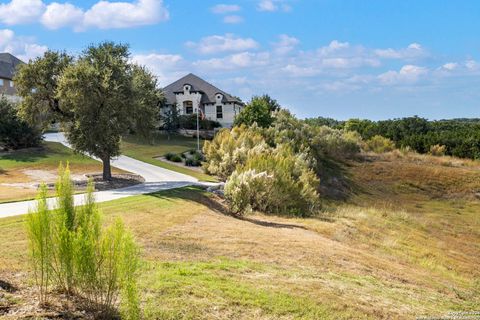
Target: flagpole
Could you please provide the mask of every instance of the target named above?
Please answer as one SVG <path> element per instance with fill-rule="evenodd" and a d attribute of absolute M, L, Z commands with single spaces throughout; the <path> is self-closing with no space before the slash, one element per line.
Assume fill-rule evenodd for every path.
<path fill-rule="evenodd" d="M 196 118 L 197 122 L 197 151 L 200 152 L 200 146 L 199 129 L 199 106 L 197 106 L 197 120 Z"/>

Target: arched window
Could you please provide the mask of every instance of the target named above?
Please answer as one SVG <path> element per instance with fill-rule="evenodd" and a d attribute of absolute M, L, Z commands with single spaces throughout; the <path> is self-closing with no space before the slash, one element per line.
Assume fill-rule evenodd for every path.
<path fill-rule="evenodd" d="M 193 114 L 193 105 L 192 101 L 184 101 L 183 104 L 184 114 Z"/>

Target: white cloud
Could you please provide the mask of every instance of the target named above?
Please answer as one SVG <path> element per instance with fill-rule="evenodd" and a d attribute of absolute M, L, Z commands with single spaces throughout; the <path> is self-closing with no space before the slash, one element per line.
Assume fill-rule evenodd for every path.
<path fill-rule="evenodd" d="M 402 84 L 409 84 L 417 82 L 420 78 L 428 73 L 428 68 L 414 65 L 405 65 L 398 71 L 388 71 L 384 73 L 379 75 L 378 78 L 381 84 L 389 85 Z"/>
<path fill-rule="evenodd" d="M 244 21 L 243 17 L 236 15 L 228 15 L 223 18 L 223 22 L 229 24 L 235 24 L 242 23 Z"/>
<path fill-rule="evenodd" d="M 478 76 L 480 69 L 480 64 L 474 60 L 470 59 L 465 61 L 459 62 L 449 62 L 442 65 L 436 69 L 433 76 L 438 77 L 446 77 L 453 76 L 457 77 L 462 76 Z"/>
<path fill-rule="evenodd" d="M 300 40 L 290 35 L 280 34 L 267 51 L 254 50 L 260 47 L 254 39 L 245 39 L 230 34 L 207 37 L 186 45 L 200 53 L 217 54 L 213 57 L 187 61 L 178 55 L 167 55 L 155 54 L 136 57 L 137 60 L 150 67 L 158 75 L 163 84 L 167 84 L 191 71 L 203 77 L 215 79 L 224 85 L 225 89 L 234 88 L 231 93 L 248 95 L 254 93 L 273 90 L 279 92 L 288 88 L 294 88 L 303 95 L 307 93 L 323 95 L 334 94 L 338 95 L 361 91 L 370 92 L 381 92 L 389 90 L 409 90 L 414 91 L 426 86 L 437 86 L 447 79 L 455 79 L 460 77 L 475 76 L 480 73 L 480 64 L 472 59 L 464 61 L 447 61 L 435 66 L 430 59 L 426 65 L 408 62 L 411 53 L 395 58 L 388 56 L 380 57 L 376 48 L 370 48 L 338 40 L 334 40 L 316 49 L 302 51 L 299 46 Z M 391 59 L 407 60 L 397 69 L 392 67 L 388 72 L 378 71 L 379 67 L 395 66 L 397 62 Z M 425 50 L 419 45 L 415 43 L 405 48 L 397 50 Z"/>
<path fill-rule="evenodd" d="M 241 7 L 238 5 L 219 4 L 218 4 L 211 8 L 211 11 L 216 14 L 223 14 L 228 13 L 237 12 L 241 10 Z"/>
<path fill-rule="evenodd" d="M 468 70 L 479 70 L 480 68 L 480 64 L 474 60 L 470 60 L 472 59 L 465 61 L 465 65 Z"/>
<path fill-rule="evenodd" d="M 408 47 L 396 50 L 391 48 L 385 49 L 378 49 L 374 51 L 377 56 L 381 58 L 388 59 L 404 59 L 404 60 L 420 58 L 425 56 L 428 54 L 425 50 L 420 44 L 416 43 L 411 43 Z"/>
<path fill-rule="evenodd" d="M 346 81 L 335 81 L 331 82 L 328 82 L 324 84 L 320 87 L 326 91 L 333 92 L 338 92 L 342 93 L 349 92 L 361 89 L 361 86 L 353 84 L 351 84 Z"/>
<path fill-rule="evenodd" d="M 137 0 L 133 2 L 113 2 L 102 0 L 96 3 L 90 8 L 86 10 L 69 3 L 62 3 L 54 2 L 47 5 L 41 0 L 12 0 L 6 4 L 0 4 L 0 22 L 11 25 L 39 22 L 49 29 L 57 29 L 68 26 L 78 31 L 84 30 L 90 28 L 110 29 L 115 28 L 126 28 L 153 24 L 168 20 L 169 18 L 169 12 L 164 6 L 162 0 Z"/>
<path fill-rule="evenodd" d="M 257 5 L 257 9 L 258 11 L 269 12 L 279 11 L 280 10 L 286 12 L 291 11 L 291 7 L 282 0 L 260 0 Z"/>
<path fill-rule="evenodd" d="M 43 25 L 49 29 L 54 30 L 69 26 L 73 26 L 78 29 L 81 29 L 83 24 L 84 12 L 79 8 L 69 3 L 65 3 L 63 4 L 54 2 L 48 5 L 40 20 Z"/>
<path fill-rule="evenodd" d="M 12 30 L 6 29 L 0 29 L 0 52 L 7 52 L 12 54 L 16 56 L 20 59 L 26 62 L 30 59 L 34 58 L 43 54 L 48 49 L 46 46 L 40 45 L 36 43 L 30 38 L 20 37 L 16 36 Z"/>
<path fill-rule="evenodd" d="M 297 38 L 289 36 L 285 34 L 283 34 L 278 37 L 279 38 L 278 42 L 277 42 L 273 44 L 274 50 L 277 54 L 286 54 L 292 52 L 297 46 L 300 42 Z"/>
<path fill-rule="evenodd" d="M 163 6 L 163 0 L 139 0 L 133 3 L 123 2 L 118 2 L 100 1 L 93 6 L 87 11 L 85 13 L 84 21 L 85 27 L 97 27 L 101 29 L 122 28 L 154 24 L 169 19 L 169 13 Z"/>
<path fill-rule="evenodd" d="M 37 21 L 45 10 L 45 4 L 40 0 L 13 0 L 8 3 L 4 4 L 0 4 L 0 22 L 8 25 L 12 25 L 30 23 Z"/>
<path fill-rule="evenodd" d="M 314 68 L 310 66 L 306 66 L 304 67 L 293 64 L 289 64 L 282 68 L 282 72 L 283 71 L 292 76 L 297 77 L 311 77 L 320 74 L 320 70 L 318 68 Z"/>
<path fill-rule="evenodd" d="M 220 35 L 215 35 L 202 38 L 198 43 L 192 42 L 191 41 L 186 43 L 186 46 L 194 49 L 198 52 L 204 54 L 211 54 L 227 52 L 243 51 L 258 48 L 259 44 L 251 38 L 239 38 L 232 34 L 225 34 L 224 36 Z"/>
<path fill-rule="evenodd" d="M 132 56 L 132 61 L 140 65 L 146 66 L 150 71 L 154 73 L 157 77 L 160 85 L 163 86 L 167 85 L 182 76 L 189 72 L 189 63 L 185 61 L 181 55 L 173 54 L 161 54 L 153 53 L 151 54 L 136 54 Z"/>
<path fill-rule="evenodd" d="M 440 68 L 444 70 L 452 71 L 458 68 L 458 63 L 450 62 L 448 63 L 446 63 Z"/>
<path fill-rule="evenodd" d="M 322 47 L 317 50 L 320 55 L 323 56 L 328 56 L 341 51 L 345 51 L 349 49 L 351 45 L 347 42 L 339 42 L 338 40 L 334 40 L 330 42 L 328 46 L 326 46 Z"/>
<path fill-rule="evenodd" d="M 214 58 L 206 60 L 199 60 L 193 63 L 193 66 L 200 68 L 202 70 L 208 70 L 212 71 L 219 70 L 231 70 L 247 68 L 259 66 L 264 66 L 269 64 L 270 58 L 270 54 L 267 52 L 256 53 L 246 52 L 234 54 L 225 57 L 219 58 Z"/>
<path fill-rule="evenodd" d="M 322 60 L 322 65 L 326 67 L 331 68 L 348 69 L 361 67 L 366 66 L 372 67 L 376 67 L 380 66 L 380 62 L 378 60 L 369 58 L 358 57 L 346 58 L 340 57 L 338 58 L 327 58 Z"/>

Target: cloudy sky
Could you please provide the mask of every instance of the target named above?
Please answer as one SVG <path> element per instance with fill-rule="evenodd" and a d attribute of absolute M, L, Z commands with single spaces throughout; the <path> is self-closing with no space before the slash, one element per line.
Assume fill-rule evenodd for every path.
<path fill-rule="evenodd" d="M 48 49 L 79 53 L 87 45 L 105 40 L 111 40 L 130 44 L 133 60 L 149 67 L 158 77 L 162 87 L 191 71 L 225 90 L 246 100 L 255 94 L 268 93 L 301 117 L 323 116 L 344 119 L 354 117 L 376 119 L 418 115 L 433 119 L 460 117 L 480 117 L 480 0 L 424 0 L 251 0 L 231 1 L 147 0 L 101 1 L 0 0 L 0 52 L 9 52 L 26 61 L 40 55 Z"/>

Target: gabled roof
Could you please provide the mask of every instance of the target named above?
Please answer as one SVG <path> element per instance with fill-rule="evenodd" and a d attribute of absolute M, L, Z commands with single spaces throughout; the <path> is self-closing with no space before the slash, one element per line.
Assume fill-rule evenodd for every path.
<path fill-rule="evenodd" d="M 16 70 L 19 65 L 24 64 L 24 62 L 9 53 L 0 53 L 0 78 L 9 79 L 13 79 Z"/>
<path fill-rule="evenodd" d="M 179 93 L 183 92 L 183 86 L 188 83 L 191 87 L 191 92 L 199 92 L 203 93 L 201 103 L 212 103 L 216 102 L 215 95 L 220 92 L 223 96 L 222 102 L 234 102 L 240 104 L 244 104 L 241 100 L 223 91 L 202 79 L 191 73 L 187 75 L 167 86 L 163 90 L 168 104 L 175 104 L 176 102 L 175 93 Z"/>

